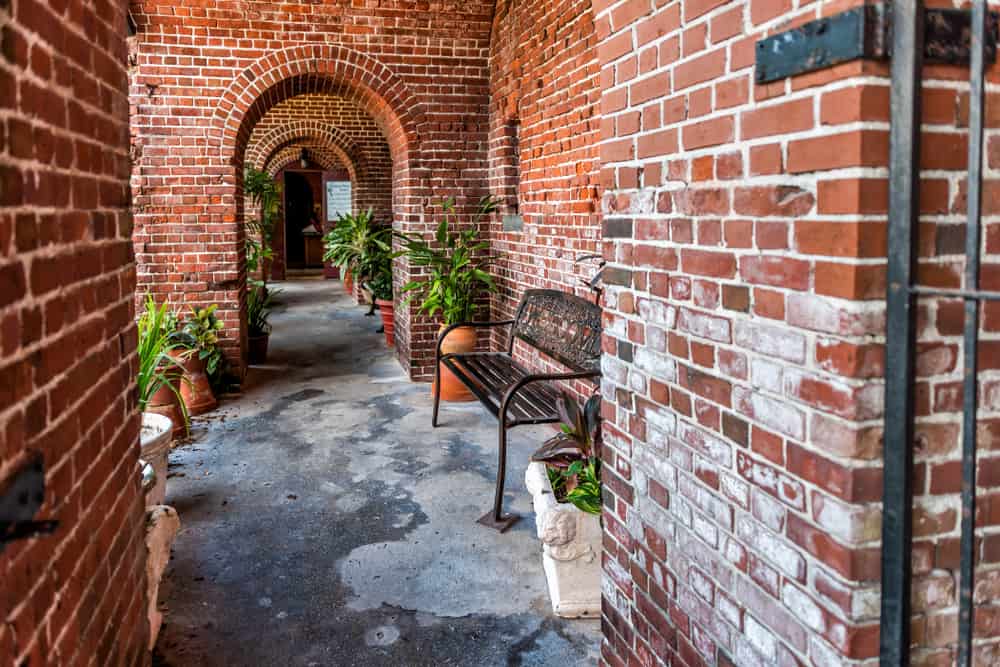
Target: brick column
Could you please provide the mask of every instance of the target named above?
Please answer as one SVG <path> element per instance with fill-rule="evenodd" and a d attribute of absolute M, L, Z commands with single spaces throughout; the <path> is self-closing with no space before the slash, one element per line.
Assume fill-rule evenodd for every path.
<path fill-rule="evenodd" d="M 139 478 L 139 424 L 133 379 L 136 367 L 133 295 L 135 276 L 131 245 L 132 220 L 129 209 L 128 117 L 124 3 L 60 3 L 15 0 L 0 4 L 0 310 L 0 488 L 7 488 L 12 476 L 35 456 L 41 456 L 45 471 L 44 500 L 35 517 L 60 522 L 54 533 L 0 545 L 0 664 L 145 664 L 148 660 L 145 580 L 144 507 Z"/>
<path fill-rule="evenodd" d="M 662 664 L 678 658 L 686 664 L 850 664 L 877 656 L 884 300 L 888 88 L 883 64 L 856 62 L 764 86 L 753 84 L 755 40 L 821 15 L 822 3 L 793 12 L 791 2 L 720 2 L 687 0 L 651 10 L 647 2 L 602 3 L 597 15 L 602 88 L 602 170 L 605 255 L 609 262 L 604 369 L 607 428 L 605 596 L 605 664 Z"/>

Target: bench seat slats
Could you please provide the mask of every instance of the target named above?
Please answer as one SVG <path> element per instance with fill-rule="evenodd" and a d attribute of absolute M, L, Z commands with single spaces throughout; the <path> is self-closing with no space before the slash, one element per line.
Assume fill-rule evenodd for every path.
<path fill-rule="evenodd" d="M 459 356 L 444 360 L 444 364 L 464 382 L 487 406 L 494 415 L 498 416 L 503 396 L 513 384 L 528 374 L 527 370 L 506 354 L 498 353 L 480 353 Z M 556 404 L 558 393 L 554 383 L 536 382 L 521 388 L 514 396 L 508 408 L 508 424 L 536 424 L 557 422 L 559 418 Z"/>

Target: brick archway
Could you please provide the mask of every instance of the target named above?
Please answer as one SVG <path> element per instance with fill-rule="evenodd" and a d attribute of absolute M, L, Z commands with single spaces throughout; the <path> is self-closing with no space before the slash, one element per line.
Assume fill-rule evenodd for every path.
<path fill-rule="evenodd" d="M 366 158 L 362 149 L 353 139 L 340 129 L 317 120 L 302 120 L 283 125 L 269 132 L 247 148 L 245 159 L 245 164 L 261 169 L 272 162 L 273 156 L 276 152 L 293 143 L 307 141 L 313 144 L 327 146 L 331 152 L 338 155 L 346 168 L 352 173 L 352 180 L 363 177 L 367 170 Z"/>
<path fill-rule="evenodd" d="M 326 170 L 333 171 L 342 168 L 346 169 L 352 181 L 356 178 L 356 172 L 350 164 L 344 162 L 343 155 L 328 146 L 306 142 L 295 141 L 276 149 L 270 156 L 263 160 L 259 168 L 273 178 L 277 174 L 286 166 L 299 160 L 303 147 L 309 151 L 309 159 Z"/>
<path fill-rule="evenodd" d="M 238 75 L 221 96 L 206 136 L 211 150 L 217 145 L 220 163 L 227 166 L 221 179 L 222 203 L 230 213 L 225 214 L 234 241 L 235 271 L 227 274 L 224 303 L 232 304 L 232 320 L 238 321 L 239 331 L 232 330 L 232 355 L 242 366 L 246 350 L 244 219 L 242 181 L 250 137 L 255 126 L 272 107 L 290 98 L 307 94 L 326 94 L 350 99 L 371 116 L 387 141 L 392 162 L 392 218 L 394 227 L 409 230 L 420 221 L 426 184 L 417 165 L 420 145 L 417 129 L 423 122 L 424 111 L 421 103 L 409 90 L 404 82 L 379 61 L 352 49 L 338 45 L 301 45 L 275 51 L 261 58 Z M 401 361 L 409 368 L 410 343 L 408 333 L 409 312 L 404 308 L 396 317 L 400 323 L 397 347 Z M 407 282 L 406 267 L 396 263 L 397 282 Z"/>

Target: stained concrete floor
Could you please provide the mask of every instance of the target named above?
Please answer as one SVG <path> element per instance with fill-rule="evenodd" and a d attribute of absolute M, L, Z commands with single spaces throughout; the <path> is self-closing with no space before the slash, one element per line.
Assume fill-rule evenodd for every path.
<path fill-rule="evenodd" d="M 503 535 L 474 523 L 490 506 L 495 475 L 495 421 L 477 404 L 442 404 L 443 427 L 431 429 L 429 386 L 410 383 L 376 331 L 377 322 L 347 298 L 338 282 L 314 280 L 280 283 L 268 364 L 251 370 L 242 394 L 196 424 L 192 440 L 171 452 L 167 502 L 177 509 L 183 522 L 160 593 L 166 617 L 156 651 L 158 665 L 470 665 L 594 665 L 601 633 L 597 620 L 560 620 L 551 614 L 530 504 L 522 479 L 527 456 L 547 432 L 523 427 L 512 432 L 507 505 L 525 518 Z"/>

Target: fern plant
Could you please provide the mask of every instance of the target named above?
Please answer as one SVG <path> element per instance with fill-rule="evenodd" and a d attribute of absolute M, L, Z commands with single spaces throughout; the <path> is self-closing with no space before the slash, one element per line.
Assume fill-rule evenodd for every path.
<path fill-rule="evenodd" d="M 375 223 L 372 209 L 357 214 L 349 213 L 341 214 L 333 228 L 324 237 L 325 250 L 323 259 L 345 271 L 350 271 L 359 282 L 367 281 L 375 276 L 380 268 L 379 264 L 391 250 L 391 229 Z"/>
<path fill-rule="evenodd" d="M 482 219 L 497 209 L 497 200 L 488 195 L 480 200 L 470 228 L 451 232 L 455 202 L 452 197 L 442 202 L 443 218 L 438 225 L 432 244 L 419 237 L 400 234 L 407 256 L 412 266 L 428 268 L 428 279 L 411 281 L 403 287 L 403 292 L 409 293 L 407 303 L 416 298 L 419 302 L 418 311 L 432 319 L 439 317 L 446 326 L 472 321 L 479 306 L 478 300 L 485 293 L 495 292 L 497 288 L 487 269 L 490 259 L 485 253 L 489 244 L 479 240 L 478 227 Z"/>

